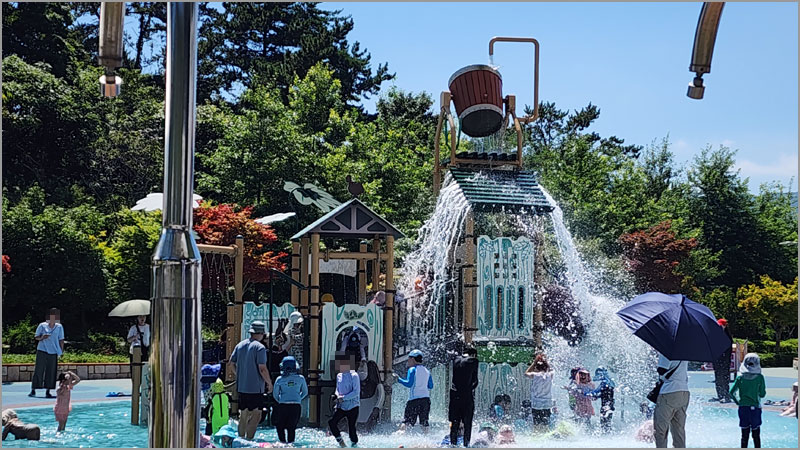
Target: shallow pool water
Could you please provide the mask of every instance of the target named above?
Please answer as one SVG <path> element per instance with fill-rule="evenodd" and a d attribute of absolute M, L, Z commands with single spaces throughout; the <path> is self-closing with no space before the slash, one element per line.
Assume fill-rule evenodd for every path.
<path fill-rule="evenodd" d="M 129 413 L 131 404 L 127 401 L 89 404 L 75 404 L 65 432 L 57 433 L 51 407 L 16 409 L 20 417 L 25 422 L 39 424 L 42 429 L 42 440 L 38 442 L 8 440 L 3 442 L 3 447 L 147 447 L 147 428 L 130 425 Z M 739 447 L 739 431 L 735 408 L 704 407 L 698 403 L 694 403 L 689 407 L 687 423 L 687 443 L 689 447 Z M 614 417 L 615 432 L 608 435 L 579 432 L 574 436 L 563 440 L 541 440 L 523 431 L 517 432 L 517 447 L 653 447 L 632 439 L 639 421 L 629 417 L 624 420 L 620 417 Z M 363 447 L 388 448 L 437 445 L 448 431 L 444 423 L 433 426 L 427 437 L 413 432 L 403 436 L 391 434 L 376 434 L 362 436 L 359 444 Z M 775 412 L 765 410 L 762 437 L 762 447 L 797 447 L 798 441 L 797 419 L 781 417 Z M 335 441 L 323 431 L 312 429 L 300 429 L 298 433 L 297 447 L 335 447 Z M 256 440 L 272 442 L 277 441 L 274 429 L 261 429 L 256 436 Z"/>

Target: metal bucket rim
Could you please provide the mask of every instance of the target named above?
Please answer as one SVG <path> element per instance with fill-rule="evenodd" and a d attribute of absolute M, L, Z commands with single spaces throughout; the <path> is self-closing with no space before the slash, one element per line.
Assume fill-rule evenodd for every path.
<path fill-rule="evenodd" d="M 449 79 L 448 84 L 448 88 L 456 78 L 468 72 L 481 70 L 482 71 L 488 71 L 493 73 L 499 77 L 502 83 L 502 76 L 499 71 L 495 68 L 489 65 L 483 64 L 472 64 L 464 67 L 456 71 Z"/>
<path fill-rule="evenodd" d="M 458 117 L 462 119 L 466 116 L 476 111 L 485 110 L 490 110 L 499 114 L 502 119 L 503 115 L 503 110 L 495 105 L 490 103 L 482 103 L 474 105 L 464 109 Z"/>

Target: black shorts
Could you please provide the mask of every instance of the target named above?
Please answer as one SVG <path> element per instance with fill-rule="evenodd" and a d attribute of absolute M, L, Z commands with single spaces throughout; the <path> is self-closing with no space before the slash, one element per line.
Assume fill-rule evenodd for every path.
<path fill-rule="evenodd" d="M 411 426 L 415 425 L 418 417 L 421 425 L 427 427 L 429 424 L 429 416 L 431 404 L 430 398 L 420 398 L 408 401 L 405 408 L 403 424 L 404 423 Z"/>
<path fill-rule="evenodd" d="M 239 410 L 259 410 L 263 408 L 264 402 L 264 395 L 260 393 L 238 393 L 238 404 Z"/>

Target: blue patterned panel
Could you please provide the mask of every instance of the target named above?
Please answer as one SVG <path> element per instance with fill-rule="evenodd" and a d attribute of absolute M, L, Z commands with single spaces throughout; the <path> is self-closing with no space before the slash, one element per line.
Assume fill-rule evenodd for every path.
<path fill-rule="evenodd" d="M 533 338 L 532 326 L 533 296 L 534 248 L 529 239 L 523 237 L 515 240 L 505 237 L 492 239 L 487 236 L 479 236 L 477 248 L 477 268 L 478 284 L 476 304 L 477 331 L 475 339 L 487 338 L 516 339 L 520 337 Z"/>

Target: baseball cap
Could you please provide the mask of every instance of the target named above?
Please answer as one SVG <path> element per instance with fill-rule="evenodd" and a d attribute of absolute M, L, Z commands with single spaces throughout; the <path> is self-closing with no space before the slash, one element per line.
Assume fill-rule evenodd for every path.
<path fill-rule="evenodd" d="M 413 358 L 423 357 L 423 353 L 419 350 L 418 349 L 414 349 L 409 353 L 409 357 L 415 357 Z"/>

